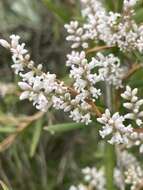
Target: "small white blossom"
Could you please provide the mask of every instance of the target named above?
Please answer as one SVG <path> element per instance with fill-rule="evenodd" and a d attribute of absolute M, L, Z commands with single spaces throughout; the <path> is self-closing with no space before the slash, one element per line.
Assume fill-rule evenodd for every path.
<path fill-rule="evenodd" d="M 95 64 L 96 65 L 100 68 L 99 69 L 98 71 L 100 76 L 102 76 L 106 82 L 107 81 L 110 85 L 111 84 L 117 88 L 117 90 L 120 86 L 120 88 L 123 87 L 122 84 L 122 80 L 125 75 L 127 71 L 127 69 L 123 67 L 120 66 L 120 60 L 112 54 L 111 54 L 107 56 L 102 55 L 104 54 L 98 53 L 97 56 L 97 60 L 94 60 Z"/>
<path fill-rule="evenodd" d="M 0 39 L 0 45 L 4 47 L 5 48 L 9 49 L 10 47 L 10 45 L 6 40 Z"/>
<path fill-rule="evenodd" d="M 136 88 L 132 90 L 130 86 L 126 86 L 126 88 L 125 92 L 121 94 L 122 98 L 128 101 L 129 102 L 124 103 L 123 106 L 130 111 L 130 112 L 125 115 L 125 118 L 128 119 L 135 120 L 135 121 L 138 126 L 141 126 L 143 123 L 142 119 L 143 117 L 143 111 L 140 110 L 142 105 L 143 105 L 143 99 L 139 99 L 137 95 L 138 91 L 138 89 Z"/>
<path fill-rule="evenodd" d="M 20 100 L 22 100 L 29 99 L 30 95 L 30 92 L 29 91 L 25 91 L 23 92 L 22 92 L 20 96 Z"/>
<path fill-rule="evenodd" d="M 105 190 L 106 188 L 105 189 L 106 183 L 104 170 L 102 167 L 100 170 L 96 170 L 98 169 L 94 167 L 93 168 L 87 167 L 83 169 L 82 172 L 83 173 L 85 182 L 89 183 L 92 187 L 94 187 L 98 190 Z"/>
<path fill-rule="evenodd" d="M 66 24 L 65 27 L 66 28 L 68 33 L 69 33 L 69 36 L 65 39 L 68 41 L 74 42 L 73 43 L 71 47 L 71 48 L 75 49 L 73 48 L 79 48 L 77 47 L 82 46 L 84 48 L 88 48 L 88 43 L 86 42 L 88 39 L 88 35 L 85 33 L 84 28 L 80 27 L 78 21 L 71 21 L 70 24 Z"/>
<path fill-rule="evenodd" d="M 125 173 L 126 177 L 125 183 L 126 182 L 127 184 L 131 184 L 131 190 L 135 190 L 141 185 L 142 185 L 143 176 L 143 172 L 141 167 L 139 166 L 135 167 L 137 166 L 131 165 Z"/>
<path fill-rule="evenodd" d="M 71 190 L 88 190 L 88 187 L 87 187 L 82 184 L 77 185 L 79 186 L 72 186 L 68 189 Z"/>
<path fill-rule="evenodd" d="M 102 124 L 103 124 L 102 130 L 99 131 L 102 138 L 104 138 L 109 135 L 112 134 L 112 136 L 110 140 L 107 141 L 111 144 L 128 144 L 128 135 L 130 135 L 132 133 L 133 129 L 131 126 L 131 125 L 126 126 L 123 124 L 124 120 L 124 117 L 119 115 L 119 113 L 116 113 L 111 116 L 110 111 L 107 109 L 106 108 L 104 115 L 103 113 L 101 118 L 97 118 L 97 121 Z"/>
<path fill-rule="evenodd" d="M 127 145 L 127 148 L 131 148 L 131 147 L 135 146 L 139 147 L 139 153 L 141 153 L 142 155 L 143 151 L 143 133 L 140 133 L 135 131 L 131 133 L 128 137 L 129 141 Z"/>
<path fill-rule="evenodd" d="M 82 172 L 84 176 L 84 181 L 86 184 L 85 186 L 83 182 L 83 185 L 82 183 L 76 186 L 72 186 L 68 189 L 71 190 L 89 190 L 89 187 L 93 189 L 96 188 L 94 189 L 101 190 L 106 190 L 106 184 L 105 173 L 104 168 L 102 168 L 98 170 L 96 169 L 98 168 L 92 167 L 93 168 L 87 167 L 83 169 Z"/>
<path fill-rule="evenodd" d="M 139 0 L 124 0 L 124 9 L 133 8 L 131 7 L 135 6 L 138 1 Z"/>

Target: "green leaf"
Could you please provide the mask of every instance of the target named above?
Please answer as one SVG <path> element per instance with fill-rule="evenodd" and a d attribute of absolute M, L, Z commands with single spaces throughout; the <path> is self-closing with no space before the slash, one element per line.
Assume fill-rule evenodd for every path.
<path fill-rule="evenodd" d="M 0 180 L 0 184 L 3 190 L 9 190 L 9 188 L 1 181 Z"/>
<path fill-rule="evenodd" d="M 38 145 L 40 139 L 42 128 L 42 120 L 41 120 L 37 121 L 37 122 L 35 126 L 35 128 L 33 134 L 32 142 L 30 148 L 30 157 L 33 157 L 35 155 L 36 149 Z"/>
<path fill-rule="evenodd" d="M 44 129 L 52 134 L 65 132 L 81 128 L 82 128 L 85 126 L 81 123 L 67 123 L 63 124 L 58 124 L 45 127 Z"/>
<path fill-rule="evenodd" d="M 143 88 L 143 80 L 139 80 L 133 81 L 133 80 L 129 82 L 129 85 L 133 88 Z"/>
<path fill-rule="evenodd" d="M 52 1 L 54 0 L 43 0 L 43 1 L 47 6 L 49 10 L 53 12 L 55 16 L 63 22 L 68 22 L 69 21 L 71 17 L 70 10 L 68 9 L 67 11 L 67 7 L 65 7 L 61 5 L 60 4 L 60 8 L 55 2 Z"/>
<path fill-rule="evenodd" d="M 0 125 L 0 133 L 12 133 L 16 132 L 16 128 L 12 127 L 1 127 Z"/>
<path fill-rule="evenodd" d="M 114 146 L 109 144 L 110 143 L 106 143 L 105 150 L 105 172 L 106 176 L 107 190 L 115 190 L 114 183 L 114 178 L 113 176 L 115 164 L 115 157 Z"/>

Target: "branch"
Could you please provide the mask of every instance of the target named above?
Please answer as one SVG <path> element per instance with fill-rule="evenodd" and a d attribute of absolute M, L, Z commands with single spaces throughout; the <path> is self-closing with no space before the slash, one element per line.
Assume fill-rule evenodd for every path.
<path fill-rule="evenodd" d="M 143 133 L 143 128 L 136 128 L 132 131 L 139 133 Z"/>
<path fill-rule="evenodd" d="M 86 53 L 86 54 L 95 52 L 104 50 L 113 48 L 114 47 L 116 46 L 109 46 L 105 45 L 103 46 L 98 46 L 87 50 Z"/>
<path fill-rule="evenodd" d="M 95 102 L 94 102 L 90 99 L 88 98 L 84 100 L 87 102 L 90 106 L 91 104 L 91 111 L 95 113 L 97 115 L 95 116 L 101 117 L 102 115 L 102 114 L 99 109 L 96 105 Z M 68 88 L 68 89 L 71 95 L 75 96 L 79 95 L 78 94 L 73 88 L 69 87 Z"/>

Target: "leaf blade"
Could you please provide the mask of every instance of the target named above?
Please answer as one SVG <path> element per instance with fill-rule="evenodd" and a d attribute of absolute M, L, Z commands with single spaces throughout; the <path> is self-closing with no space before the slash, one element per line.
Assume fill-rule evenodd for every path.
<path fill-rule="evenodd" d="M 36 129 L 35 130 L 33 134 L 32 142 L 30 148 L 30 157 L 33 157 L 34 156 L 39 142 L 41 134 L 42 128 L 42 120 L 41 120 L 37 121 L 37 122 L 35 126 Z"/>
<path fill-rule="evenodd" d="M 60 133 L 66 132 L 77 129 L 82 128 L 85 126 L 81 123 L 66 123 L 64 124 L 58 124 L 45 127 L 44 126 L 44 130 L 45 130 L 51 133 L 51 134 Z"/>

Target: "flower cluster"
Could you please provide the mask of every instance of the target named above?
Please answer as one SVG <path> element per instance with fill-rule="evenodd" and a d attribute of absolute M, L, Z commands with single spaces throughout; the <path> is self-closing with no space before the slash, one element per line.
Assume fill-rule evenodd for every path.
<path fill-rule="evenodd" d="M 102 168 L 98 170 L 96 169 L 98 168 L 92 167 L 94 168 L 87 167 L 83 169 L 82 172 L 84 176 L 84 181 L 90 184 L 90 186 L 96 188 L 98 190 L 105 190 L 106 181 L 105 178 L 104 169 Z"/>
<path fill-rule="evenodd" d="M 116 57 L 112 54 L 107 55 L 109 56 L 104 56 L 103 54 L 99 53 L 97 53 L 97 57 L 98 58 L 94 59 L 95 65 L 97 65 L 99 67 L 98 71 L 100 76 L 102 76 L 103 80 L 107 82 L 109 84 L 115 87 L 116 89 L 121 88 L 123 87 L 122 83 L 123 79 L 127 72 L 127 67 L 121 67 L 121 64 L 119 58 Z"/>
<path fill-rule="evenodd" d="M 124 0 L 124 9 L 127 10 L 135 6 L 138 0 Z"/>
<path fill-rule="evenodd" d="M 124 120 L 124 117 L 119 115 L 119 113 L 118 112 L 113 114 L 113 116 L 111 116 L 110 110 L 106 109 L 104 115 L 103 113 L 101 118 L 97 118 L 97 121 L 102 124 L 103 124 L 102 130 L 99 131 L 102 138 L 104 138 L 109 135 L 112 134 L 112 136 L 110 140 L 107 141 L 111 144 L 118 144 L 122 143 L 124 144 L 128 144 L 129 140 L 128 141 L 128 137 L 133 131 L 133 127 L 132 129 L 131 125 L 126 126 L 123 124 Z"/>
<path fill-rule="evenodd" d="M 95 98 L 97 99 L 101 94 L 101 90 L 96 88 L 96 84 L 102 81 L 106 81 L 108 84 L 112 85 L 116 88 L 123 87 L 122 84 L 122 80 L 126 73 L 126 68 L 121 67 L 120 62 L 120 60 L 112 54 L 107 55 L 109 56 L 104 56 L 103 54 L 99 53 L 97 53 L 96 57 L 92 57 L 92 60 L 90 61 L 87 60 L 85 52 L 83 50 L 81 53 L 73 51 L 71 52 L 72 53 L 67 55 L 67 61 L 66 65 L 71 68 L 70 73 L 70 77 L 73 78 L 74 82 L 73 86 L 78 93 L 82 94 L 84 98 L 90 97 L 91 98 Z M 95 74 L 95 68 L 97 72 Z"/>
<path fill-rule="evenodd" d="M 82 7 L 83 7 L 81 12 L 82 12 L 83 17 L 85 20 L 83 26 L 78 27 L 78 24 L 79 25 L 77 21 L 73 21 L 68 25 L 66 24 L 65 26 L 69 34 L 67 38 L 67 40 L 72 42 L 72 48 L 76 48 L 80 46 L 84 48 L 86 48 L 89 46 L 88 43 L 91 39 L 97 41 L 95 42 L 102 41 L 109 46 L 116 46 L 116 45 L 123 51 L 131 51 L 136 49 L 141 52 L 143 51 L 143 32 L 142 26 L 137 26 L 137 25 L 133 19 L 133 15 L 134 13 L 133 8 L 137 2 L 137 0 L 136 1 L 130 0 L 124 0 L 123 7 L 123 14 L 115 13 L 110 11 L 109 14 L 106 10 L 102 4 L 103 3 L 98 0 L 81 0 Z M 80 38 L 79 36 L 80 33 Z"/>
<path fill-rule="evenodd" d="M 46 73 L 42 72 L 42 66 L 38 64 L 37 68 L 32 60 L 31 60 L 27 50 L 24 48 L 25 44 L 20 44 L 19 39 L 20 41 L 20 37 L 15 35 L 10 36 L 11 42 L 12 43 L 8 43 L 8 42 L 4 40 L 0 40 L 0 44 L 4 47 L 10 50 L 12 54 L 12 58 L 14 63 L 11 67 L 16 71 L 14 72 L 20 76 L 22 80 L 19 84 L 20 88 L 24 91 L 21 95 L 20 98 L 21 100 L 26 99 L 30 99 L 28 100 L 33 101 L 33 105 L 35 105 L 37 109 L 41 110 L 42 111 L 47 111 L 48 108 L 52 106 L 57 109 L 61 109 L 65 111 L 65 112 L 69 112 L 70 117 L 75 121 L 78 122 L 82 122 L 86 124 L 90 123 L 91 121 L 91 117 L 90 112 L 91 106 L 87 101 L 86 103 L 85 98 L 82 98 L 81 94 L 77 94 L 79 93 L 74 91 L 70 93 L 70 91 L 68 87 L 64 86 L 63 82 L 58 81 L 55 74 Z"/>
<path fill-rule="evenodd" d="M 130 123 L 128 126 L 125 126 L 124 123 L 126 119 L 126 115 L 122 116 L 120 116 L 118 112 L 113 114 L 113 116 L 111 116 L 110 111 L 107 109 L 106 109 L 104 114 L 102 114 L 102 117 L 98 118 L 97 117 L 97 121 L 103 125 L 102 128 L 99 132 L 102 138 L 109 137 L 110 137 L 111 134 L 111 139 L 107 141 L 111 144 L 124 144 L 125 147 L 130 148 L 133 146 L 138 146 L 139 148 L 139 152 L 142 153 L 143 153 L 143 133 L 141 133 L 137 131 L 135 131 L 133 127 L 132 127 Z"/>
<path fill-rule="evenodd" d="M 96 57 L 92 57 L 91 62 L 86 58 L 86 54 L 84 51 L 80 52 L 76 52 L 74 51 L 67 55 L 67 60 L 66 64 L 70 69 L 70 76 L 73 80 L 73 85 L 72 90 L 64 85 L 63 82 L 58 81 L 55 74 L 46 73 L 42 71 L 42 65 L 35 66 L 35 62 L 31 60 L 28 52 L 25 48 L 25 43 L 19 43 L 20 37 L 15 35 L 10 36 L 11 41 L 10 43 L 4 40 L 0 39 L 0 44 L 11 51 L 14 64 L 11 66 L 17 74 L 21 77 L 22 81 L 18 83 L 23 92 L 20 97 L 21 100 L 26 99 L 33 101 L 33 105 L 40 110 L 45 111 L 52 106 L 56 109 L 61 109 L 69 113 L 69 117 L 78 122 L 82 122 L 86 124 L 91 123 L 91 117 L 92 107 L 89 102 L 93 102 L 101 96 L 101 91 L 99 87 L 97 89 L 97 83 L 104 81 L 106 81 L 111 84 L 117 88 L 122 87 L 122 79 L 125 74 L 125 69 L 121 68 L 119 59 L 112 54 L 105 56 L 99 52 Z"/>
<path fill-rule="evenodd" d="M 127 145 L 127 148 L 131 148 L 131 147 L 135 146 L 139 147 L 139 152 L 142 153 L 143 153 L 143 133 L 137 132 L 135 131 L 131 133 L 129 137 L 128 135 L 128 139 L 129 141 Z"/>
<path fill-rule="evenodd" d="M 86 59 L 86 55 L 84 51 L 81 52 L 81 53 L 73 51 L 72 53 L 67 55 L 67 66 L 69 66 L 71 68 L 70 73 L 70 77 L 73 78 L 74 82 L 74 84 L 73 85 L 75 90 L 83 96 L 83 100 L 84 99 L 88 97 L 97 99 L 101 94 L 101 93 L 100 89 L 97 89 L 95 85 L 99 82 L 103 80 L 103 79 L 102 75 L 94 73 L 93 71 L 97 66 L 93 58 L 92 61 L 88 63 L 88 60 Z"/>
<path fill-rule="evenodd" d="M 129 153 L 125 150 L 121 152 L 120 157 L 120 163 L 122 168 L 122 172 L 119 167 L 116 167 L 114 171 L 114 177 L 116 185 L 121 189 L 125 188 L 126 187 L 122 186 L 125 181 L 125 184 L 129 184 L 131 187 L 130 189 L 132 190 L 141 189 L 143 185 L 142 181 L 143 177 L 143 171 L 141 166 L 137 159 L 132 155 L 134 154 Z"/>
<path fill-rule="evenodd" d="M 83 190 L 94 189 L 94 188 L 98 190 L 106 190 L 105 185 L 106 187 L 106 183 L 104 169 L 100 168 L 102 169 L 97 170 L 97 168 L 93 167 L 94 168 L 87 167 L 83 169 L 82 172 L 84 176 L 84 179 L 85 185 L 81 184 L 77 186 L 71 186 L 69 190 Z"/>
<path fill-rule="evenodd" d="M 140 190 L 140 186 L 141 188 L 143 184 L 142 180 L 143 182 L 143 172 L 141 167 L 139 166 L 135 167 L 137 166 L 132 165 L 132 167 L 131 165 L 125 173 L 126 177 L 125 183 L 126 181 L 126 183 L 131 185 L 131 190 L 135 190 L 139 188 Z"/>
<path fill-rule="evenodd" d="M 130 184 L 131 186 L 131 190 L 136 190 L 138 186 L 139 187 L 142 187 L 143 183 L 142 185 L 143 173 L 142 168 L 136 158 L 130 153 L 124 150 L 124 152 L 123 150 L 119 156 L 120 156 L 120 160 L 122 167 L 122 173 L 118 166 L 116 167 L 115 168 L 113 172 L 114 176 L 114 185 L 120 189 L 124 189 L 123 180 L 126 184 Z M 98 170 L 97 169 L 96 167 L 91 167 L 93 168 L 87 167 L 82 170 L 83 175 L 83 180 L 84 182 L 77 185 L 78 186 L 73 185 L 68 189 L 71 190 L 86 190 L 93 189 L 102 190 L 106 190 L 106 186 L 105 169 L 104 167 Z"/>
<path fill-rule="evenodd" d="M 143 54 L 143 25 L 138 26 L 133 18 L 134 12 L 134 7 L 139 0 L 124 0 L 122 13 L 111 12 L 107 12 L 105 8 L 100 0 L 80 0 L 82 9 L 81 11 L 84 22 L 82 26 L 78 21 L 72 21 L 64 26 L 69 34 L 66 39 L 72 43 L 70 48 L 76 49 L 67 55 L 66 65 L 69 71 L 69 76 L 71 79 L 71 86 L 66 86 L 63 82 L 58 80 L 55 74 L 42 71 L 42 64 L 36 65 L 29 55 L 24 43 L 20 43 L 20 37 L 16 35 L 10 35 L 10 42 L 0 39 L 0 44 L 11 52 L 13 62 L 12 67 L 21 80 L 18 84 L 23 91 L 19 98 L 22 100 L 27 99 L 33 102 L 33 105 L 39 110 L 45 112 L 50 108 L 54 108 L 66 112 L 73 121 L 85 123 L 87 125 L 92 122 L 92 116 L 98 116 L 97 121 L 103 126 L 99 131 L 101 138 L 107 138 L 107 141 L 111 144 L 115 144 L 117 148 L 122 147 L 122 149 L 131 147 L 134 145 L 139 146 L 140 153 L 143 153 L 143 129 L 141 134 L 140 131 L 143 124 L 143 110 L 142 112 L 143 99 L 138 98 L 138 88 L 133 89 L 129 86 L 123 86 L 126 78 L 137 70 L 128 70 L 126 62 L 121 63 L 120 59 L 113 54 L 113 50 L 111 54 L 97 53 L 93 56 L 87 55 L 94 48 L 88 50 L 91 40 L 93 44 L 105 44 L 105 46 L 103 47 L 116 46 L 120 49 L 117 49 L 124 52 L 138 51 Z M 125 171 L 125 175 L 121 173 L 119 164 L 114 171 L 115 185 L 121 189 L 120 184 L 126 176 L 126 183 L 131 185 L 131 190 L 134 190 L 140 186 L 143 186 L 143 174 L 142 169 L 137 160 L 130 154 L 125 151 L 123 151 L 119 157 L 123 171 Z M 82 170 L 84 177 L 84 184 L 81 183 L 77 186 L 71 186 L 69 190 L 87 190 L 91 189 L 104 190 L 106 189 L 105 171 L 104 168 L 100 169 L 88 167 Z M 121 98 L 115 96 L 119 93 L 125 102 L 121 106 L 122 109 L 112 114 L 111 113 L 114 106 L 108 106 L 108 98 L 111 105 L 116 98 Z M 113 92 L 117 92 L 114 97 L 109 97 L 111 94 L 107 91 L 112 89 Z M 108 108 L 104 110 L 101 100 L 104 99 Z M 126 88 L 122 94 L 121 91 L 124 87 Z M 98 108 L 98 103 L 103 107 Z M 105 96 L 101 97 L 106 90 Z"/>
<path fill-rule="evenodd" d="M 77 48 L 81 46 L 81 47 L 85 49 L 86 48 L 88 48 L 88 43 L 86 42 L 88 39 L 88 34 L 86 33 L 85 32 L 83 28 L 79 26 L 79 22 L 77 21 L 71 21 L 70 24 L 66 24 L 65 27 L 67 30 L 69 34 L 69 36 L 65 39 L 68 41 L 72 41 L 73 43 L 71 47 L 71 48 L 75 49 L 73 48 Z"/>
<path fill-rule="evenodd" d="M 125 126 L 125 120 L 128 121 L 135 121 L 135 122 L 137 126 L 141 126 L 142 125 L 142 121 L 143 111 L 141 111 L 141 107 L 143 103 L 143 99 L 139 99 L 137 95 L 138 91 L 138 89 L 136 88 L 132 90 L 131 87 L 127 86 L 126 85 L 126 90 L 121 95 L 121 97 L 127 101 L 129 102 L 123 103 L 123 107 L 124 107 L 131 111 L 130 112 L 125 114 L 120 115 L 119 113 L 114 113 L 112 117 L 108 109 L 106 109 L 104 114 L 102 114 L 102 117 L 98 118 L 97 121 L 103 125 L 102 130 L 100 130 L 100 134 L 102 138 L 104 138 L 112 134 L 112 138 L 107 141 L 112 144 L 123 144 L 127 146 L 128 148 L 133 146 L 134 145 L 139 146 L 139 150 L 141 154 L 143 151 L 143 134 L 136 131 L 133 127 L 133 123 L 128 125 L 129 126 Z"/>
<path fill-rule="evenodd" d="M 143 99 L 139 99 L 137 95 L 138 91 L 138 89 L 136 88 L 132 90 L 130 86 L 126 86 L 126 88 L 125 92 L 121 94 L 122 98 L 126 100 L 127 101 L 129 102 L 124 103 L 123 106 L 129 110 L 130 110 L 130 113 L 126 114 L 124 117 L 127 119 L 135 120 L 136 124 L 139 126 L 141 126 L 143 122 L 142 120 L 143 116 L 143 111 L 140 111 L 141 107 L 143 104 Z"/>

